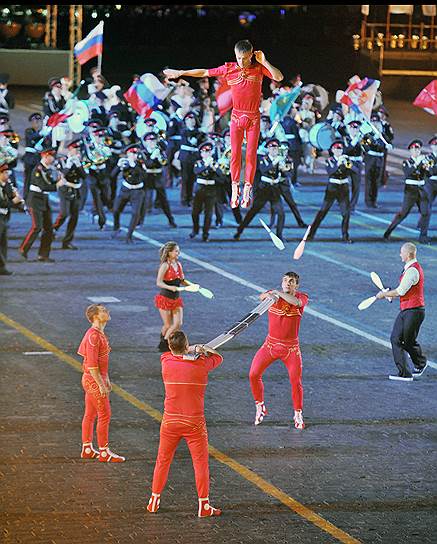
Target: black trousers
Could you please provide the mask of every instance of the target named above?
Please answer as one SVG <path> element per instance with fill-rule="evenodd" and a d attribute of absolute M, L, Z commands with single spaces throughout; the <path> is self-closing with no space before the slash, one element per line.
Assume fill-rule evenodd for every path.
<path fill-rule="evenodd" d="M 423 231 L 425 236 L 429 235 L 428 234 L 429 225 L 432 213 L 432 206 L 435 199 L 437 195 L 437 180 L 428 179 L 425 184 L 424 189 L 427 196 L 428 202 L 427 211 L 426 215 L 423 219 L 421 218 L 420 224 L 421 232 Z"/>
<path fill-rule="evenodd" d="M 8 242 L 8 217 L 5 215 L 0 215 L 0 269 L 5 269 L 7 260 Z"/>
<path fill-rule="evenodd" d="M 399 371 L 399 375 L 403 377 L 411 377 L 412 373 L 409 367 L 406 355 L 408 352 L 415 367 L 421 369 L 426 365 L 426 357 L 423 355 L 421 347 L 417 341 L 417 337 L 419 333 L 420 327 L 425 317 L 425 308 L 414 308 L 401 311 L 398 315 L 393 326 L 390 341 L 391 339 L 392 350 L 394 361 Z"/>
<path fill-rule="evenodd" d="M 106 216 L 104 210 L 104 206 L 111 207 L 110 198 L 110 186 L 104 170 L 100 171 L 93 171 L 91 170 L 87 177 L 86 182 L 89 189 L 92 195 L 94 204 L 93 213 L 98 214 L 98 223 L 101 228 L 106 222 Z"/>
<path fill-rule="evenodd" d="M 190 159 L 181 161 L 181 176 L 182 180 L 181 187 L 181 203 L 185 205 L 191 204 L 193 197 L 193 190 L 194 184 L 196 177 L 194 173 L 194 161 Z"/>
<path fill-rule="evenodd" d="M 340 184 L 328 183 L 321 209 L 317 213 L 311 227 L 309 238 L 313 238 L 318 228 L 335 201 L 337 201 L 339 205 L 342 218 L 341 230 L 342 232 L 342 237 L 347 238 L 349 237 L 350 206 L 349 189 L 349 183 Z"/>
<path fill-rule="evenodd" d="M 156 197 L 155 199 L 171 224 L 174 220 L 170 207 L 165 187 L 164 174 L 146 174 L 145 190 L 145 197 L 141 212 L 140 220 L 141 224 L 144 220 L 144 217 L 146 213 L 152 210 L 153 196 L 153 192 L 156 191 Z"/>
<path fill-rule="evenodd" d="M 270 202 L 273 212 L 277 215 L 278 219 L 276 227 L 276 235 L 280 238 L 282 238 L 283 229 L 285 220 L 285 214 L 281 198 L 280 188 L 276 185 L 272 186 L 261 181 L 258 186 L 255 193 L 253 204 L 236 231 L 241 234 L 245 228 L 249 225 L 255 216 L 260 212 L 267 202 Z"/>
<path fill-rule="evenodd" d="M 216 185 L 203 185 L 197 184 L 197 189 L 194 197 L 192 210 L 193 232 L 197 234 L 199 232 L 200 224 L 200 215 L 203 208 L 204 210 L 203 238 L 207 238 L 209 234 L 214 206 L 216 200 L 217 190 Z"/>
<path fill-rule="evenodd" d="M 41 231 L 42 231 L 41 241 L 38 255 L 42 257 L 49 257 L 51 246 L 53 239 L 53 230 L 51 214 L 51 208 L 47 205 L 46 209 L 33 208 L 29 208 L 29 213 L 32 219 L 32 225 L 20 247 L 21 251 L 27 254 Z"/>
<path fill-rule="evenodd" d="M 298 225 L 301 226 L 304 222 L 299 211 L 296 203 L 292 195 L 288 180 L 286 182 L 282 182 L 278 184 L 281 196 L 283 197 L 285 201 L 288 205 L 295 218 Z"/>
<path fill-rule="evenodd" d="M 217 190 L 217 200 L 215 205 L 216 223 L 221 225 L 223 223 L 224 213 L 224 204 L 226 201 L 226 194 L 230 201 L 232 193 L 230 174 L 225 179 L 223 184 L 218 185 Z M 235 220 L 238 225 L 242 222 L 241 212 L 239 207 L 235 208 L 230 208 L 234 216 Z"/>
<path fill-rule="evenodd" d="M 353 170 L 350 170 L 351 186 L 351 196 L 350 205 L 352 211 L 356 208 L 359 198 L 360 192 L 360 188 L 362 176 L 361 171 L 361 163 L 356 162 L 360 166 L 360 170 L 357 172 Z"/>
<path fill-rule="evenodd" d="M 291 171 L 291 175 L 290 180 L 293 185 L 297 184 L 298 169 L 301 164 L 301 161 L 302 153 L 299 149 L 294 151 L 289 151 L 288 154 L 292 161 L 293 167 Z"/>
<path fill-rule="evenodd" d="M 122 187 L 114 203 L 113 213 L 114 221 L 114 230 L 118 230 L 120 227 L 120 216 L 126 206 L 130 201 L 131 205 L 131 220 L 128 229 L 127 237 L 131 238 L 134 230 L 138 224 L 140 219 L 141 209 L 145 195 L 143 189 L 130 189 Z"/>
<path fill-rule="evenodd" d="M 80 206 L 80 198 L 75 198 L 68 200 L 61 192 L 60 197 L 60 211 L 53 225 L 53 229 L 57 231 L 63 225 L 67 218 L 69 219 L 65 235 L 62 240 L 62 244 L 66 244 L 72 242 L 78 221 Z"/>
<path fill-rule="evenodd" d="M 428 214 L 429 205 L 428 196 L 424 188 L 413 185 L 405 185 L 404 194 L 404 198 L 401 210 L 396 214 L 392 221 L 392 222 L 385 232 L 385 236 L 389 236 L 393 231 L 408 215 L 414 206 L 417 205 L 421 214 L 420 227 L 420 237 L 425 236 L 428 231 L 426 221 Z"/>
<path fill-rule="evenodd" d="M 365 155 L 365 205 L 370 206 L 376 204 L 378 193 L 378 189 L 382 183 L 383 175 L 384 171 L 383 167 L 385 158 L 371 155 Z"/>

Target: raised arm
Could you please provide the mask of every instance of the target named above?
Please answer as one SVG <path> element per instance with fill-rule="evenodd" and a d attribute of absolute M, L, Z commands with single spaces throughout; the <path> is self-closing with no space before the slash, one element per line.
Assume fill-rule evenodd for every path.
<path fill-rule="evenodd" d="M 272 76 L 273 80 L 277 81 L 281 81 L 285 78 L 284 77 L 281 71 L 268 62 L 263 52 L 259 50 L 254 52 L 255 57 L 257 61 L 258 62 L 264 66 L 269 71 Z"/>
<path fill-rule="evenodd" d="M 163 70 L 164 75 L 169 79 L 175 79 L 179 78 L 183 76 L 190 77 L 196 77 L 200 78 L 208 76 L 208 70 L 201 68 L 202 69 L 179 70 L 171 69 L 167 69 Z"/>

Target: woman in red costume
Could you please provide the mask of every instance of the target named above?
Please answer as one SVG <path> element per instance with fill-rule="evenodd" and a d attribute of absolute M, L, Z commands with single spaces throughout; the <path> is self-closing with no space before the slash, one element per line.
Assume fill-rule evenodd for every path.
<path fill-rule="evenodd" d="M 231 137 L 231 160 L 230 164 L 232 187 L 231 207 L 236 208 L 239 204 L 240 188 L 239 190 L 243 139 L 246 134 L 246 163 L 245 180 L 241 205 L 244 208 L 249 208 L 252 198 L 252 187 L 257 164 L 257 150 L 260 128 L 260 103 L 263 77 L 266 76 L 276 81 L 281 81 L 283 76 L 280 70 L 276 68 L 267 61 L 262 51 L 253 51 L 253 45 L 247 40 L 240 40 L 235 46 L 236 62 L 229 62 L 219 67 L 212 69 L 199 69 L 183 70 L 165 69 L 164 74 L 170 79 L 175 79 L 183 76 L 194 77 L 223 77 L 231 88 L 233 104 L 230 127 Z"/>
<path fill-rule="evenodd" d="M 171 334 L 181 328 L 183 320 L 183 301 L 179 293 L 179 286 L 189 284 L 185 281 L 182 266 L 178 260 L 180 249 L 177 243 L 173 241 L 170 241 L 160 248 L 160 265 L 157 276 L 156 285 L 161 288 L 160 293 L 155 296 L 155 305 L 158 309 L 163 323 L 160 341 L 158 348 L 163 352 L 168 351 L 168 339 Z"/>
<path fill-rule="evenodd" d="M 108 373 L 110 346 L 104 331 L 106 324 L 111 319 L 108 311 L 103 305 L 93 304 L 86 309 L 86 317 L 92 325 L 88 330 L 83 338 L 77 353 L 83 357 L 83 370 L 82 385 L 85 392 L 85 411 L 82 423 L 82 447 L 81 458 L 90 459 L 98 458 L 100 462 L 124 462 L 125 458 L 114 453 L 109 448 L 108 438 L 111 409 L 109 399 L 109 394 L 112 388 Z M 94 423 L 97 416 L 97 423 L 96 431 L 99 451 L 95 450 L 92 443 L 93 437 Z"/>

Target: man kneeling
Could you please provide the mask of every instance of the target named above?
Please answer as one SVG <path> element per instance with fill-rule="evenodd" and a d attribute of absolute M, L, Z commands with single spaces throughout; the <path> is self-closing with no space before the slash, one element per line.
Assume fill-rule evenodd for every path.
<path fill-rule="evenodd" d="M 161 423 L 159 448 L 153 477 L 152 494 L 147 507 L 148 512 L 154 513 L 158 510 L 160 503 L 160 495 L 165 486 L 172 461 L 179 442 L 183 437 L 186 441 L 192 458 L 199 501 L 198 512 L 198 517 L 221 516 L 221 510 L 212 507 L 209 503 L 209 483 L 208 440 L 206 423 L 204 413 L 204 397 L 208 380 L 208 372 L 219 366 L 224 359 L 214 349 L 200 345 L 189 346 L 188 339 L 182 331 L 176 331 L 169 338 L 169 344 L 170 352 L 163 353 L 161 357 L 162 367 L 162 375 L 165 388 L 164 415 Z M 187 357 L 188 353 L 199 355 L 197 359 Z"/>

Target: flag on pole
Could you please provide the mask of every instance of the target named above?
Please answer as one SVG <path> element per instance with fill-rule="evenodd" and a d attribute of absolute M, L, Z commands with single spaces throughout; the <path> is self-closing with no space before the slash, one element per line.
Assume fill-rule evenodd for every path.
<path fill-rule="evenodd" d="M 102 20 L 84 39 L 77 43 L 74 47 L 74 54 L 80 64 L 83 65 L 92 58 L 97 56 L 101 56 L 103 51 L 103 27 L 104 23 Z"/>
<path fill-rule="evenodd" d="M 428 113 L 432 115 L 437 115 L 437 80 L 434 80 L 426 86 L 419 94 L 412 104 L 423 109 Z"/>
<path fill-rule="evenodd" d="M 380 85 L 380 81 L 365 77 L 362 81 L 357 75 L 350 79 L 350 84 L 339 101 L 358 113 L 362 113 L 368 120 L 371 114 L 373 105 L 375 100 L 376 93 Z"/>
<path fill-rule="evenodd" d="M 218 78 L 219 86 L 215 94 L 218 109 L 221 117 L 228 111 L 232 108 L 233 104 L 231 87 L 226 82 L 225 78 Z"/>
<path fill-rule="evenodd" d="M 150 116 L 151 114 L 164 99 L 168 96 L 170 89 L 166 87 L 159 81 L 157 77 L 150 73 L 147 73 L 142 75 L 139 79 L 134 80 L 131 86 L 125 94 L 124 92 L 124 97 L 129 104 L 134 108 L 137 113 L 145 118 Z"/>
<path fill-rule="evenodd" d="M 289 111 L 300 94 L 301 92 L 301 87 L 297 86 L 290 91 L 281 94 L 274 99 L 271 105 L 269 115 L 270 113 L 270 119 L 272 123 L 275 121 L 281 121 Z"/>

